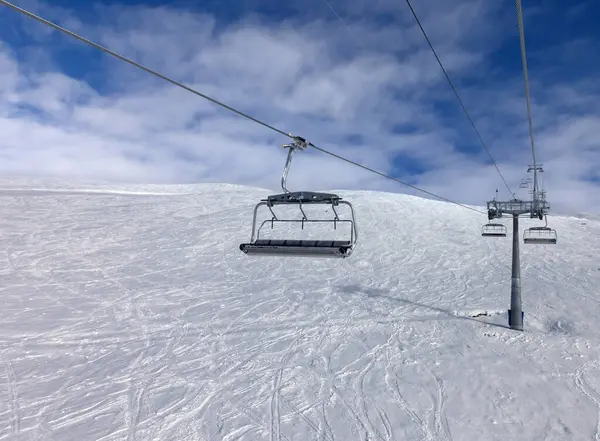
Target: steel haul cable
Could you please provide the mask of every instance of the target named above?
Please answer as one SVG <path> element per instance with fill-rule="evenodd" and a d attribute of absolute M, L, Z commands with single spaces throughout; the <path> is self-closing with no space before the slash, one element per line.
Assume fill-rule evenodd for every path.
<path fill-rule="evenodd" d="M 524 27 L 523 22 L 521 0 L 516 0 L 517 20 L 520 42 L 520 46 L 523 70 L 525 91 L 527 108 L 527 114 L 529 129 L 529 133 L 533 163 L 534 180 L 533 185 L 533 193 L 534 201 L 537 197 L 538 187 L 538 181 L 536 157 L 535 153 L 531 106 L 529 81 L 528 74 L 524 33 Z"/>
<path fill-rule="evenodd" d="M 481 135 L 477 129 L 465 106 L 448 74 L 424 29 L 410 1 L 411 0 L 406 0 L 406 1 L 417 24 L 424 36 L 427 42 L 450 86 L 458 100 L 460 105 L 483 147 L 487 153 L 505 185 L 510 195 L 514 197 L 514 193 L 510 188 L 507 182 L 490 152 Z"/>

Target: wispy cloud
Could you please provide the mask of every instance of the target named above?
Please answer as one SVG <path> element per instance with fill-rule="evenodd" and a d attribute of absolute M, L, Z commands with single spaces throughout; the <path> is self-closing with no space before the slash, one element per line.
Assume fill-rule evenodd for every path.
<path fill-rule="evenodd" d="M 86 13 L 36 2 L 21 4 L 120 53 L 286 131 L 306 137 L 319 146 L 462 203 L 481 204 L 504 186 L 477 140 L 404 2 L 330 2 L 350 28 L 345 27 L 323 2 L 293 2 L 285 7 L 294 12 L 283 18 L 237 11 L 236 21 L 228 22 L 213 10 L 199 11 L 168 7 L 86 5 Z M 119 61 L 3 8 L 0 53 L 0 172 L 46 174 L 143 182 L 229 182 L 277 189 L 286 152 L 280 147 L 287 139 Z M 476 0 L 451 3 L 429 0 L 414 4 L 424 26 L 509 184 L 516 190 L 531 160 L 514 12 L 495 2 Z M 545 167 L 547 194 L 555 209 L 597 211 L 598 194 L 600 91 L 594 80 L 598 67 L 590 60 L 578 62 L 587 68 L 572 76 L 557 69 L 552 57 L 574 59 L 574 53 L 588 49 L 595 41 L 589 38 L 547 46 L 529 45 L 537 154 Z M 290 188 L 333 189 L 370 189 L 415 192 L 318 152 L 309 151 L 297 154 L 290 176 Z M 256 9 L 268 10 L 266 0 Z"/>

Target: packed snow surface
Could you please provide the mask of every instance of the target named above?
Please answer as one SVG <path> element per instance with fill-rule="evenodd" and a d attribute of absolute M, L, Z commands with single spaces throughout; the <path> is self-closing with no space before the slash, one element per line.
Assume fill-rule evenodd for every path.
<path fill-rule="evenodd" d="M 480 234 L 486 216 L 447 203 L 396 194 L 342 191 L 338 194 L 354 204 L 359 235 L 358 247 L 348 260 L 244 256 L 238 245 L 250 239 L 253 208 L 270 191 L 231 185 L 158 186 L 62 185 L 52 182 L 0 179 L 0 291 L 0 440 L 341 440 L 600 440 L 600 221 L 573 217 L 549 217 L 549 225 L 558 231 L 558 245 L 520 245 L 525 332 L 508 330 L 506 311 L 510 304 L 511 222 L 507 238 L 483 238 Z M 309 225 L 303 229 L 289 225 L 263 234 L 342 238 L 348 229 Z M 520 228 L 544 225 L 540 221 L 524 219 Z"/>

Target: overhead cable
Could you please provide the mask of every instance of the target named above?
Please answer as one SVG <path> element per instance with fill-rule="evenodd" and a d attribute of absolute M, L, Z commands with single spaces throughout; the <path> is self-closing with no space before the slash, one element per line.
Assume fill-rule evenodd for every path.
<path fill-rule="evenodd" d="M 323 1 L 329 8 L 332 12 L 337 18 L 346 28 L 349 32 L 350 30 L 350 29 L 348 25 L 337 12 L 333 7 L 329 0 L 323 0 Z"/>
<path fill-rule="evenodd" d="M 533 163 L 534 179 L 534 199 L 536 198 L 538 189 L 537 174 L 537 167 L 535 151 L 533 130 L 529 81 L 528 74 L 525 43 L 524 34 L 524 29 L 522 13 L 521 0 L 516 0 L 517 17 L 517 21 L 520 40 L 520 46 L 523 70 L 527 110 L 527 114 L 529 129 L 529 133 Z"/>
<path fill-rule="evenodd" d="M 406 0 L 407 5 L 408 5 L 415 20 L 426 40 L 439 65 L 443 72 L 460 105 L 483 147 L 487 153 L 497 171 L 504 183 L 510 195 L 514 196 L 514 194 L 500 170 L 490 151 L 476 127 L 456 89 L 433 46 L 418 17 L 410 1 L 411 0 Z"/>

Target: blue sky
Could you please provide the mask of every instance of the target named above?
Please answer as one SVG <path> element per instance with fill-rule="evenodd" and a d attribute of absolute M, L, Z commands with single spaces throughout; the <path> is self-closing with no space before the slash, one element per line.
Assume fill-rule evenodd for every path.
<path fill-rule="evenodd" d="M 349 27 L 341 23 L 324 0 L 279 2 L 274 0 L 142 2 L 81 2 L 58 0 L 51 3 L 28 0 L 17 4 L 281 129 L 306 137 L 314 144 L 461 203 L 483 205 L 498 188 L 503 199 L 509 195 L 471 127 L 403 0 L 327 0 Z M 285 155 L 282 137 L 128 65 L 2 6 L 0 10 L 0 144 L 0 173 L 44 175 L 151 183 L 226 182 L 277 189 Z M 557 1 L 523 2 L 537 157 L 545 166 L 545 182 L 551 206 L 562 211 L 599 211 L 600 135 L 600 61 L 594 56 L 600 44 L 594 17 L 600 16 L 600 5 L 590 0 L 565 6 Z M 456 2 L 421 0 L 412 4 L 477 127 L 513 191 L 517 191 L 531 161 L 515 7 L 512 1 L 461 0 Z M 369 189 L 419 194 L 407 188 L 312 150 L 295 159 L 289 180 L 292 188 L 331 189 Z"/>

